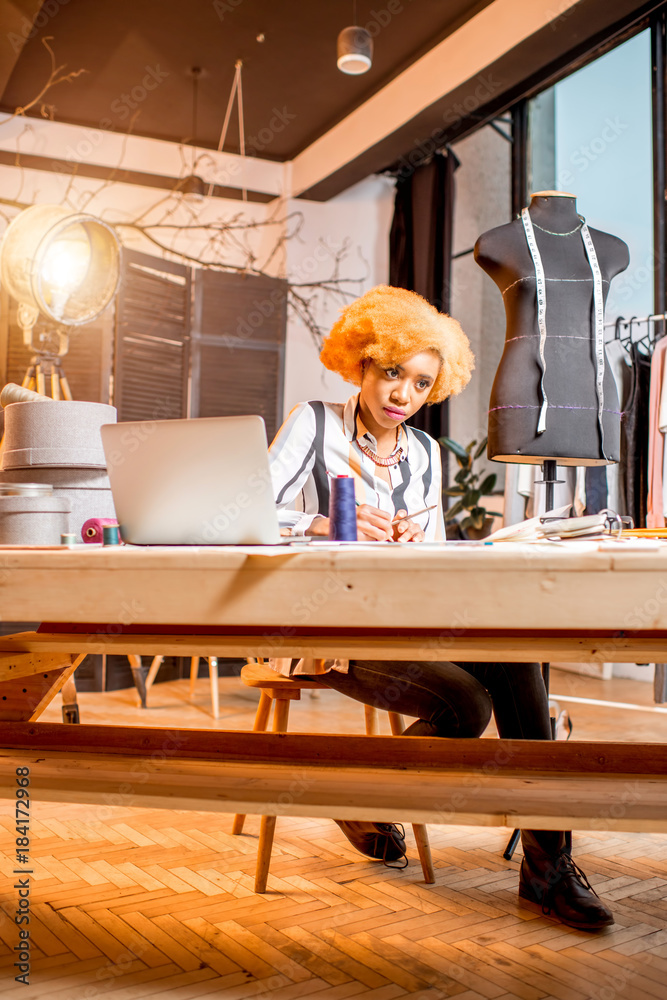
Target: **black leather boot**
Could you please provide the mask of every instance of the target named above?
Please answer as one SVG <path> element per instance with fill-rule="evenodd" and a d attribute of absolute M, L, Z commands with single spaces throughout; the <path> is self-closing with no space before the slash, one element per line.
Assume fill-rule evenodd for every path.
<path fill-rule="evenodd" d="M 342 821 L 334 820 L 355 848 L 368 857 L 388 863 L 401 860 L 405 863 L 393 867 L 405 868 L 409 862 L 406 856 L 404 833 L 403 827 L 387 823 L 377 823 L 358 821 Z"/>
<path fill-rule="evenodd" d="M 571 856 L 571 833 L 558 831 L 522 831 L 521 835 L 524 854 L 520 872 L 519 897 L 541 906 L 542 913 L 577 929 L 590 930 L 599 930 L 614 923 L 613 915 L 591 887 L 584 873 L 574 863 Z"/>

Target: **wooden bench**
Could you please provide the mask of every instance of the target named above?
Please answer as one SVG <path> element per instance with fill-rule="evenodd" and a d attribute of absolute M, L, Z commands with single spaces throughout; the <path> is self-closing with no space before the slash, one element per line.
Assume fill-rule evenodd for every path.
<path fill-rule="evenodd" d="M 533 741 L 431 739 L 422 737 L 308 735 L 190 730 L 144 729 L 110 726 L 7 722 L 0 732 L 0 798 L 14 798 L 16 766 L 31 768 L 33 797 L 38 800 L 260 814 L 439 824 L 667 832 L 667 747 L 658 744 L 560 743 Z"/>

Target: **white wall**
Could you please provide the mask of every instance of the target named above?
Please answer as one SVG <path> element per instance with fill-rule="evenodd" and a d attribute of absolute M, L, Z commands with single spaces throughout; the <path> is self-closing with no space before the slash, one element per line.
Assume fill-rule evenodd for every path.
<path fill-rule="evenodd" d="M 123 245 L 160 257 L 179 258 L 161 250 L 145 236 L 123 225 L 138 220 L 144 226 L 153 223 L 168 223 L 181 228 L 152 230 L 159 241 L 197 259 L 223 256 L 226 263 L 239 265 L 245 263 L 245 255 L 239 243 L 240 233 L 219 236 L 217 248 L 210 247 L 211 233 L 191 227 L 201 224 L 225 222 L 242 218 L 249 222 L 265 221 L 273 211 L 278 219 L 284 217 L 284 206 L 277 202 L 268 204 L 251 203 L 215 198 L 205 198 L 200 202 L 190 202 L 181 195 L 165 190 L 117 182 L 109 183 L 99 180 L 62 173 L 0 165 L 0 188 L 3 198 L 25 204 L 63 204 L 75 212 L 86 211 L 116 226 Z M 282 236 L 283 225 L 278 221 L 274 226 L 247 232 L 243 238 L 256 256 L 260 265 L 270 252 L 269 247 Z M 18 209 L 0 206 L 0 239 L 8 221 L 17 214 Z M 277 273 L 285 263 L 280 254 L 272 263 L 272 273 Z"/>
<path fill-rule="evenodd" d="M 315 303 L 315 314 L 319 326 L 328 331 L 335 321 L 342 306 L 376 285 L 389 281 L 389 233 L 393 215 L 394 181 L 383 176 L 371 176 L 326 203 L 295 200 L 289 202 L 290 211 L 301 213 L 304 220 L 298 239 L 290 240 L 286 245 L 288 279 L 295 284 L 328 279 L 334 274 L 336 253 L 348 242 L 349 249 L 339 268 L 339 277 L 360 279 L 345 283 L 344 288 L 348 295 L 344 298 L 318 292 Z M 334 402 L 345 401 L 356 389 L 324 368 L 319 361 L 317 348 L 310 331 L 292 311 L 288 319 L 284 410 L 286 415 L 297 402 L 316 398 Z"/>

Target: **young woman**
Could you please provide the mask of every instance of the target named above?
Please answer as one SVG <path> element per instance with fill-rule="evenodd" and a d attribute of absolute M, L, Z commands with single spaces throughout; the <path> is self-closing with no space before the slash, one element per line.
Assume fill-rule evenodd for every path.
<path fill-rule="evenodd" d="M 408 543 L 444 538 L 439 445 L 427 434 L 404 423 L 426 403 L 436 403 L 464 389 L 475 363 L 467 339 L 456 320 L 439 312 L 416 293 L 379 285 L 344 309 L 325 342 L 320 357 L 324 365 L 360 388 L 344 405 L 310 401 L 294 407 L 270 448 L 273 482 L 281 526 L 293 534 L 328 535 L 329 476 L 353 475 L 355 482 L 359 539 Z M 405 735 L 473 738 L 482 735 L 493 711 L 500 736 L 507 739 L 551 739 L 547 695 L 538 664 L 329 660 L 274 660 L 273 667 L 282 673 L 317 674 L 317 680 L 363 703 L 386 708 L 390 689 L 392 710 L 417 719 L 406 730 Z M 542 912 L 580 929 L 598 929 L 613 923 L 613 915 L 592 890 L 586 878 L 571 859 L 571 833 L 561 831 L 522 831 L 523 858 L 519 886 L 519 896 L 542 907 Z M 393 862 L 406 856 L 402 830 L 393 824 L 337 821 L 350 841 L 367 856 Z M 393 524 L 393 518 L 429 507 L 434 509 Z"/>

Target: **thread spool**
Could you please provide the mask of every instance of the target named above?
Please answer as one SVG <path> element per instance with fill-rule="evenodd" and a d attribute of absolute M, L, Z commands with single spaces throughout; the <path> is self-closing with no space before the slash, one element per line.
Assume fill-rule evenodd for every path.
<path fill-rule="evenodd" d="M 15 402 L 32 401 L 52 401 L 47 397 L 27 388 L 14 383 L 7 383 L 0 393 L 0 405 L 4 408 Z"/>
<path fill-rule="evenodd" d="M 95 544 L 103 543 L 104 539 L 104 527 L 118 526 L 118 522 L 112 518 L 90 518 L 82 525 L 81 532 L 81 536 L 84 543 Z"/>
<path fill-rule="evenodd" d="M 329 532 L 329 539 L 337 541 L 357 541 L 357 528 L 354 478 L 349 476 L 338 476 L 330 479 Z"/>
<path fill-rule="evenodd" d="M 119 527 L 117 523 L 104 525 L 103 530 L 103 546 L 114 545 L 119 545 L 120 543 Z"/>

